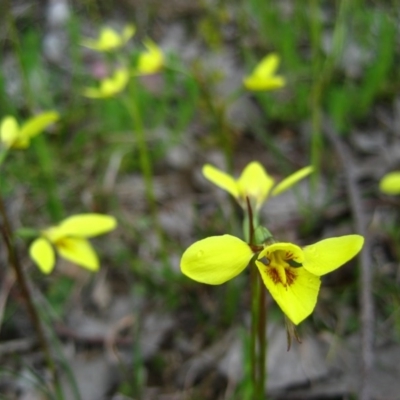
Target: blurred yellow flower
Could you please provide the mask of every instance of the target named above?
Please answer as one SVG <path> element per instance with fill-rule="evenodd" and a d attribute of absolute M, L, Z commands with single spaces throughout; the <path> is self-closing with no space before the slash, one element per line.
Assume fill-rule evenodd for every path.
<path fill-rule="evenodd" d="M 163 68 L 164 64 L 164 55 L 161 49 L 154 42 L 148 39 L 143 42 L 147 50 L 140 53 L 137 66 L 134 72 L 135 75 L 146 75 L 153 74 L 159 72 Z"/>
<path fill-rule="evenodd" d="M 263 58 L 251 74 L 243 79 L 243 83 L 246 89 L 253 91 L 266 91 L 278 89 L 285 86 L 286 82 L 284 77 L 275 74 L 279 64 L 280 60 L 278 54 L 273 53 Z"/>
<path fill-rule="evenodd" d="M 24 149 L 29 147 L 31 139 L 42 132 L 47 126 L 59 119 L 59 114 L 53 110 L 48 112 L 42 113 L 31 118 L 20 127 L 14 116 L 8 116 L 4 117 L 0 124 L 0 142 L 7 148 Z"/>
<path fill-rule="evenodd" d="M 130 24 L 125 26 L 121 34 L 117 33 L 116 31 L 108 27 L 105 27 L 101 29 L 98 39 L 93 39 L 87 38 L 82 40 L 81 44 L 86 47 L 96 51 L 105 52 L 114 50 L 123 46 L 134 36 L 136 30 L 135 26 Z"/>
<path fill-rule="evenodd" d="M 312 166 L 305 167 L 297 171 L 286 178 L 274 187 L 275 181 L 265 170 L 263 166 L 258 162 L 253 161 L 247 165 L 238 180 L 209 164 L 204 165 L 202 171 L 205 177 L 217 186 L 231 194 L 238 202 L 242 208 L 247 209 L 247 205 L 246 198 L 248 197 L 253 207 L 258 210 L 270 195 L 275 196 L 288 189 L 302 179 L 309 175 L 313 170 Z"/>
<path fill-rule="evenodd" d="M 106 215 L 91 213 L 87 214 L 80 214 L 69 217 L 62 221 L 59 225 L 51 227 L 42 231 L 40 237 L 33 241 L 29 250 L 32 259 L 43 273 L 48 274 L 53 270 L 55 263 L 55 255 L 53 245 L 60 256 L 92 271 L 97 271 L 99 267 L 99 262 L 97 256 L 89 241 L 85 239 L 103 234 L 115 229 L 117 224 L 114 217 Z"/>
<path fill-rule="evenodd" d="M 400 171 L 395 171 L 385 175 L 381 180 L 379 184 L 380 191 L 386 194 L 393 195 L 395 195 L 400 194 Z"/>
<path fill-rule="evenodd" d="M 112 76 L 101 80 L 98 88 L 89 87 L 84 89 L 82 94 L 86 97 L 91 98 L 105 98 L 112 97 L 124 90 L 129 80 L 129 74 L 128 70 L 124 68 L 119 68 L 121 69 L 116 70 Z"/>
<path fill-rule="evenodd" d="M 348 235 L 323 240 L 303 248 L 291 243 L 278 242 L 265 246 L 257 255 L 255 262 L 264 283 L 271 295 L 285 314 L 294 324 L 298 324 L 311 314 L 315 307 L 320 286 L 320 277 L 340 267 L 356 255 L 361 249 L 365 239 L 359 235 Z M 214 285 L 219 285 L 235 277 L 245 269 L 254 255 L 254 252 L 250 246 L 239 238 L 229 235 L 209 237 L 194 243 L 183 254 L 181 260 L 181 271 L 190 278 L 199 282 Z"/>

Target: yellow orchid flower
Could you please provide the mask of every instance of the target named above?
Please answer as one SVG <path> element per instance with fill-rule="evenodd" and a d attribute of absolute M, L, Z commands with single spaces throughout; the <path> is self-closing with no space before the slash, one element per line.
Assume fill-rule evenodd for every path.
<path fill-rule="evenodd" d="M 395 195 L 400 194 L 400 171 L 395 171 L 385 175 L 381 180 L 379 185 L 380 191 L 386 194 L 393 195 Z"/>
<path fill-rule="evenodd" d="M 238 202 L 242 208 L 247 209 L 246 198 L 247 196 L 257 211 L 270 195 L 275 196 L 285 191 L 302 179 L 309 175 L 313 170 L 312 166 L 305 167 L 297 171 L 286 178 L 274 187 L 275 181 L 266 171 L 262 165 L 258 162 L 253 161 L 247 165 L 238 180 L 209 164 L 204 165 L 202 171 L 205 177 L 217 186 L 231 194 Z"/>
<path fill-rule="evenodd" d="M 129 80 L 129 74 L 127 69 L 122 68 L 115 71 L 111 77 L 101 80 L 98 88 L 94 88 L 92 87 L 84 89 L 83 94 L 85 97 L 92 98 L 107 98 L 112 97 L 124 90 Z"/>
<path fill-rule="evenodd" d="M 118 33 L 114 30 L 108 27 L 105 27 L 101 29 L 98 39 L 93 39 L 87 38 L 81 41 L 81 45 L 90 49 L 101 52 L 105 52 L 114 50 L 123 46 L 135 35 L 136 29 L 134 25 L 129 24 L 125 26 L 121 34 Z"/>
<path fill-rule="evenodd" d="M 16 119 L 12 116 L 8 116 L 4 117 L 0 124 L 0 140 L 6 148 L 23 149 L 29 147 L 31 139 L 39 134 L 49 125 L 59 119 L 59 114 L 53 110 L 48 112 L 42 113 L 31 118 L 20 127 Z"/>
<path fill-rule="evenodd" d="M 286 85 L 286 80 L 281 76 L 275 74 L 279 64 L 280 60 L 278 54 L 272 53 L 263 58 L 260 62 L 256 67 L 250 76 L 244 78 L 243 83 L 246 89 L 253 91 L 266 91 L 278 89 Z"/>
<path fill-rule="evenodd" d="M 147 51 L 140 53 L 137 66 L 134 72 L 135 75 L 146 75 L 153 74 L 159 72 L 163 68 L 164 64 L 164 55 L 162 51 L 158 45 L 149 39 L 144 41 L 144 46 L 146 47 Z"/>
<path fill-rule="evenodd" d="M 53 270 L 55 263 L 55 255 L 53 245 L 60 256 L 92 271 L 98 270 L 99 266 L 97 255 L 89 242 L 86 238 L 97 236 L 115 229 L 117 223 L 114 217 L 106 215 L 91 213 L 87 214 L 80 214 L 69 217 L 62 221 L 59 225 L 48 228 L 42 231 L 40 237 L 34 240 L 29 249 L 30 256 L 44 274 L 48 274 Z"/>
<path fill-rule="evenodd" d="M 281 309 L 292 322 L 297 325 L 312 313 L 315 307 L 320 286 L 320 277 L 338 268 L 354 257 L 362 248 L 364 241 L 363 237 L 359 235 L 347 235 L 323 240 L 303 248 L 291 243 L 277 242 L 269 245 L 265 245 L 257 255 L 255 262 L 265 285 Z M 219 285 L 235 277 L 245 269 L 254 255 L 254 252 L 250 246 L 239 238 L 229 235 L 209 237 L 194 243 L 183 254 L 181 260 L 181 270 L 185 275 L 198 282 L 214 285 Z"/>

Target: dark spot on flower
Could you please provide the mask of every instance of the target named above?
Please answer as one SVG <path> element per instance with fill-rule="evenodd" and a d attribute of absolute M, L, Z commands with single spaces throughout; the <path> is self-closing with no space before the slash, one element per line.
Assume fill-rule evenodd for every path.
<path fill-rule="evenodd" d="M 276 269 L 274 268 L 267 268 L 266 271 L 268 275 L 269 275 L 272 280 L 274 284 L 281 282 L 279 275 Z"/>
<path fill-rule="evenodd" d="M 268 266 L 270 263 L 270 261 L 267 257 L 263 257 L 258 260 L 259 261 L 265 265 Z"/>
<path fill-rule="evenodd" d="M 292 285 L 296 278 L 297 274 L 290 269 L 285 269 L 286 277 L 287 281 L 287 285 Z"/>
<path fill-rule="evenodd" d="M 297 276 L 295 272 L 288 268 L 285 268 L 286 280 L 286 284 L 283 284 L 277 271 L 275 268 L 266 268 L 266 272 L 272 280 L 274 284 L 281 283 L 286 287 L 291 286 L 294 282 Z"/>

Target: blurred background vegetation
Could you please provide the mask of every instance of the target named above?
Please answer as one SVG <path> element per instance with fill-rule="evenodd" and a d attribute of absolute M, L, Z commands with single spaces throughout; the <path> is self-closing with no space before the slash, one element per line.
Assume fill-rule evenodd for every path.
<path fill-rule="evenodd" d="M 346 168 L 324 134 L 327 125 L 349 148 L 371 240 L 369 251 L 374 280 L 376 367 L 398 368 L 392 359 L 399 351 L 400 317 L 398 199 L 379 194 L 378 181 L 385 173 L 400 167 L 400 138 L 399 1 L 336 0 L 278 1 L 244 0 L 162 1 L 122 0 L 118 2 L 50 0 L 46 2 L 4 0 L 0 5 L 0 116 L 13 115 L 21 122 L 40 112 L 54 109 L 60 113 L 60 121 L 34 140 L 28 150 L 10 152 L 0 171 L 0 189 L 15 231 L 23 227 L 45 228 L 74 213 L 97 212 L 115 215 L 119 224 L 117 231 L 94 240 L 102 263 L 100 272 L 94 275 L 60 259 L 53 274 L 44 277 L 28 258 L 29 240 L 18 238 L 19 252 L 64 375 L 66 398 L 99 399 L 246 399 L 248 358 L 234 362 L 235 351 L 248 340 L 249 292 L 246 274 L 220 287 L 202 286 L 180 275 L 179 257 L 187 246 L 205 236 L 226 233 L 241 235 L 240 211 L 233 201 L 202 179 L 201 168 L 206 161 L 237 175 L 249 161 L 259 160 L 274 177 L 281 178 L 305 165 L 314 164 L 316 172 L 309 182 L 265 206 L 263 221 L 278 238 L 308 245 L 324 237 L 354 232 L 354 212 L 347 199 L 345 184 Z M 293 357 L 301 357 L 301 346 L 314 349 L 318 360 L 310 363 L 324 367 L 307 369 L 303 358 L 290 361 L 302 365 L 301 372 L 276 367 L 287 355 L 284 343 L 278 360 L 269 360 L 271 398 L 307 398 L 348 399 L 355 395 L 360 378 L 357 371 L 357 347 L 360 337 L 359 268 L 355 260 L 324 281 L 316 311 L 299 329 L 304 343 L 291 350 Z M 44 396 L 43 363 L 32 340 L 33 333 L 17 288 L 8 270 L 5 253 L 0 246 L 1 318 L 0 346 L 1 368 L 0 392 L 5 399 L 23 398 L 25 392 Z M 133 69 L 146 37 L 150 37 L 165 53 L 166 67 L 157 74 L 132 78 L 124 95 L 105 99 L 86 99 L 81 92 L 111 73 L 111 68 L 122 64 Z M 287 78 L 287 86 L 279 91 L 246 93 L 241 82 L 267 53 L 276 52 L 282 60 L 278 72 Z M 81 45 L 82 38 L 95 38 L 104 25 L 121 31 L 126 24 L 134 24 L 138 32 L 115 57 L 90 51 Z M 387 394 L 370 398 L 389 399 L 399 388 L 394 375 L 386 383 L 376 372 L 373 385 Z M 283 329 L 281 311 L 270 301 L 269 320 Z M 142 162 L 143 151 L 150 162 L 150 196 Z M 130 114 L 124 101 L 136 105 L 140 122 Z M 11 353 L 4 350 L 11 343 L 29 343 Z M 270 332 L 270 348 L 285 333 Z M 232 372 L 225 364 L 240 364 L 240 372 Z M 144 146 L 136 131 L 143 129 Z M 335 363 L 341 356 L 348 368 Z"/>

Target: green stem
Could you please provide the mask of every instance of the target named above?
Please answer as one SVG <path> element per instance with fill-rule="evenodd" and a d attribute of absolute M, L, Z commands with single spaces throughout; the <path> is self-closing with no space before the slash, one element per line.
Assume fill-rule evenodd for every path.
<path fill-rule="evenodd" d="M 44 174 L 44 182 L 48 196 L 47 202 L 49 211 L 53 222 L 59 221 L 64 216 L 63 208 L 57 194 L 57 183 L 54 173 L 54 169 L 51 156 L 44 138 L 41 134 L 34 140 L 34 145 L 41 169 Z M 13 45 L 14 51 L 17 57 L 19 70 L 21 75 L 26 103 L 31 113 L 33 113 L 35 109 L 34 93 L 33 92 L 28 77 L 27 67 L 24 63 L 20 40 L 17 29 L 14 17 L 11 11 L 11 4 L 8 0 L 6 4 L 7 18 L 8 26 Z"/>
<path fill-rule="evenodd" d="M 1 168 L 3 163 L 6 158 L 8 153 L 8 149 L 4 148 L 5 149 L 0 150 L 0 170 Z"/>
<path fill-rule="evenodd" d="M 198 68 L 193 68 L 192 75 L 197 83 L 204 102 L 214 119 L 216 131 L 219 133 L 220 137 L 219 137 L 224 153 L 226 163 L 230 172 L 233 168 L 233 144 L 232 142 L 233 136 L 226 122 L 225 116 L 227 103 L 222 103 L 220 104 L 215 101 L 213 93 L 209 90 L 210 86 L 209 82 L 204 78 Z"/>
<path fill-rule="evenodd" d="M 137 92 L 131 89 L 130 94 L 128 99 L 124 99 L 124 103 L 128 111 L 132 118 L 135 138 L 137 142 L 139 153 L 139 158 L 140 168 L 143 175 L 145 186 L 145 192 L 150 209 L 154 227 L 155 227 L 160 243 L 160 247 L 164 258 L 166 258 L 164 235 L 159 221 L 158 212 L 154 190 L 153 171 L 152 163 L 148 146 L 146 140 L 144 126 L 137 102 Z"/>
<path fill-rule="evenodd" d="M 8 253 L 8 263 L 14 271 L 22 296 L 25 301 L 28 313 L 31 319 L 34 328 L 38 337 L 40 345 L 46 361 L 47 366 L 51 374 L 56 393 L 56 399 L 64 399 L 55 363 L 52 357 L 49 345 L 44 332 L 39 315 L 33 300 L 24 271 L 21 265 L 16 251 L 11 228 L 2 197 L 0 196 L 0 215 L 2 220 L 1 229 L 2 236 Z"/>
<path fill-rule="evenodd" d="M 253 396 L 254 400 L 261 400 L 265 398 L 266 358 L 266 306 L 265 291 L 261 277 L 253 260 L 250 269 L 251 299 L 252 297 L 251 312 L 251 375 L 253 386 Z M 247 205 L 244 220 L 247 225 L 247 230 L 245 230 L 245 235 L 250 245 L 254 245 L 254 227 L 258 222 L 258 212 L 253 213 L 249 197 L 246 198 Z"/>
<path fill-rule="evenodd" d="M 250 341 L 251 351 L 250 355 L 251 359 L 251 375 L 253 390 L 253 395 L 256 393 L 258 385 L 257 382 L 257 327 L 258 309 L 258 305 L 257 303 L 258 299 L 258 295 L 257 291 L 258 287 L 257 282 L 257 270 L 256 266 L 252 263 L 250 267 L 250 275 L 251 297 L 251 339 Z"/>
<path fill-rule="evenodd" d="M 333 38 L 332 51 L 324 61 L 322 61 L 320 51 L 320 40 L 322 28 L 319 15 L 320 9 L 318 0 L 309 0 L 312 17 L 312 22 L 310 26 L 311 32 L 313 71 L 314 80 L 311 93 L 312 117 L 311 161 L 311 163 L 318 171 L 320 167 L 320 160 L 322 144 L 322 99 L 325 90 L 332 77 L 334 69 L 335 63 L 341 55 L 346 34 L 346 25 L 345 23 L 346 17 L 351 11 L 351 1 L 347 0 L 340 0 L 339 7 L 338 16 L 335 23 Z M 320 175 L 316 173 L 311 176 L 313 190 L 315 190 Z"/>
<path fill-rule="evenodd" d="M 39 135 L 32 143 L 33 147 L 34 147 L 43 176 L 43 183 L 45 186 L 45 191 L 47 194 L 47 207 L 51 218 L 53 222 L 58 222 L 64 218 L 64 209 L 58 194 L 58 186 L 56 181 L 54 164 L 50 150 L 43 135 Z"/>
<path fill-rule="evenodd" d="M 257 274 L 258 278 L 258 299 L 257 303 L 258 307 L 258 341 L 259 345 L 258 364 L 258 399 L 264 399 L 265 397 L 266 380 L 267 364 L 266 366 L 267 361 L 266 357 L 267 351 L 266 326 L 267 322 L 266 313 L 266 293 L 261 276 L 260 274 Z"/>

